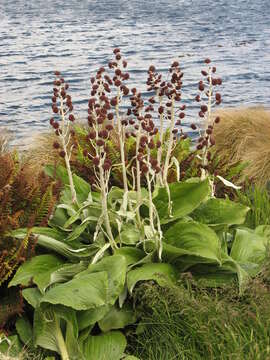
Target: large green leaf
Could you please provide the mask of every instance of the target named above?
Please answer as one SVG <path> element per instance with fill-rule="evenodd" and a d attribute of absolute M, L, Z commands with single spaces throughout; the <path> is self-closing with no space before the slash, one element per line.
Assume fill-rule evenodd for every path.
<path fill-rule="evenodd" d="M 73 264 L 67 263 L 65 264 L 58 269 L 51 273 L 49 286 L 55 283 L 65 282 L 71 280 L 74 276 L 80 272 L 85 270 L 88 266 L 88 262 L 83 261 L 79 261 L 81 262 Z"/>
<path fill-rule="evenodd" d="M 59 284 L 56 286 L 49 289 L 45 294 L 41 301 L 41 303 L 47 302 L 53 304 L 61 304 L 72 308 L 78 310 L 85 310 L 105 305 L 108 295 L 108 275 L 104 270 L 103 272 L 93 273 L 84 274 L 84 276 L 78 277 L 71 280 L 63 284 Z"/>
<path fill-rule="evenodd" d="M 128 325 L 133 324 L 136 322 L 136 317 L 134 312 L 132 308 L 129 308 L 125 307 L 121 309 L 119 309 L 115 306 L 114 305 L 101 320 L 99 320 L 98 324 L 100 328 L 103 332 L 107 332 L 111 330 L 120 329 L 121 329 Z"/>
<path fill-rule="evenodd" d="M 46 288 L 50 282 L 51 273 L 60 268 L 63 264 L 63 260 L 53 255 L 45 254 L 47 255 L 42 255 L 36 256 L 26 262 L 20 266 L 15 275 L 9 284 L 9 286 L 22 285 L 27 286 L 32 281 L 36 284 L 41 292 L 44 292 Z"/>
<path fill-rule="evenodd" d="M 84 311 L 79 311 L 77 312 L 77 316 L 78 326 L 80 331 L 85 329 L 86 328 L 91 325 L 93 325 L 98 321 L 102 319 L 108 312 L 109 311 L 111 306 L 107 305 L 103 306 Z"/>
<path fill-rule="evenodd" d="M 60 347 L 61 345 L 61 340 L 60 327 L 60 320 L 64 320 L 66 324 L 70 324 L 73 332 L 73 337 L 76 339 L 78 336 L 78 329 L 75 311 L 74 310 L 60 305 L 56 306 L 52 306 L 47 304 L 36 309 L 34 315 L 34 342 L 36 346 L 40 346 L 46 349 L 58 352 L 60 355 L 61 351 Z"/>
<path fill-rule="evenodd" d="M 16 322 L 16 330 L 19 336 L 21 341 L 29 348 L 32 348 L 33 346 L 33 336 L 32 325 L 31 325 L 29 320 L 24 316 L 19 318 L 18 318 Z"/>
<path fill-rule="evenodd" d="M 34 308 L 38 307 L 42 296 L 41 292 L 39 291 L 37 287 L 33 287 L 35 288 L 31 288 L 23 289 L 22 292 L 23 298 Z"/>
<path fill-rule="evenodd" d="M 146 255 L 144 251 L 135 247 L 129 247 L 125 246 L 120 248 L 115 251 L 115 255 L 121 255 L 125 257 L 126 259 L 127 266 L 134 264 L 143 259 Z"/>
<path fill-rule="evenodd" d="M 265 237 L 260 235 L 253 230 L 245 228 L 241 228 L 236 230 L 235 238 L 231 250 L 230 257 L 242 266 L 251 276 L 255 275 L 260 269 L 260 267 L 265 258 L 266 254 L 266 248 L 268 241 Z"/>
<path fill-rule="evenodd" d="M 207 202 L 203 203 L 192 213 L 191 217 L 195 220 L 202 223 L 210 225 L 228 225 L 243 224 L 245 221 L 246 215 L 249 210 L 249 208 L 239 203 L 234 202 L 227 199 L 223 199 L 211 198 Z"/>
<path fill-rule="evenodd" d="M 36 227 L 31 229 L 31 233 L 36 236 L 38 244 L 43 247 L 47 249 L 55 252 L 67 258 L 72 259 L 79 259 L 88 258 L 95 254 L 99 250 L 95 244 L 85 245 L 74 243 L 68 245 L 64 243 L 64 239 L 58 240 L 57 237 L 61 235 L 62 238 L 63 234 L 53 229 L 47 228 L 40 228 Z M 19 229 L 11 231 L 6 235 L 19 239 L 24 239 L 30 230 L 27 229 Z M 67 237 L 66 235 L 63 236 Z"/>
<path fill-rule="evenodd" d="M 210 193 L 210 189 L 209 180 L 207 179 L 203 181 L 189 182 L 182 182 L 174 183 L 169 185 L 172 203 L 172 213 L 173 217 L 171 218 L 168 217 L 168 196 L 166 188 L 160 188 L 157 195 L 154 199 L 154 203 L 158 211 L 160 217 L 163 224 L 181 217 L 183 217 L 189 214 L 193 211 L 204 201 L 209 197 Z"/>
<path fill-rule="evenodd" d="M 101 360 L 120 360 L 124 353 L 126 346 L 126 340 L 124 336 L 121 332 L 116 331 L 112 331 L 107 333 L 96 336 L 90 336 L 85 340 L 81 346 L 82 352 L 86 359 Z"/>
<path fill-rule="evenodd" d="M 131 294 L 135 286 L 138 281 L 155 280 L 160 286 L 164 286 L 175 283 L 177 279 L 177 273 L 175 269 L 172 265 L 164 263 L 149 263 L 130 271 L 127 275 L 127 283 L 128 289 Z"/>
<path fill-rule="evenodd" d="M 127 266 L 125 257 L 120 255 L 115 255 L 109 256 L 103 258 L 102 260 L 95 264 L 90 264 L 88 269 L 80 274 L 76 276 L 81 277 L 84 273 L 89 274 L 93 274 L 102 271 L 106 271 L 108 275 L 109 283 L 107 302 L 113 305 L 122 291 L 123 291 L 126 277 Z"/>
<path fill-rule="evenodd" d="M 135 227 L 131 225 L 127 225 L 125 226 L 124 226 L 121 232 L 117 238 L 116 241 L 120 242 L 122 244 L 130 245 L 134 245 L 140 241 L 141 237 L 140 231 L 135 228 Z"/>
<path fill-rule="evenodd" d="M 198 223 L 193 221 L 189 222 L 183 222 L 179 221 L 171 226 L 164 234 L 163 257 L 166 261 L 173 262 L 180 257 L 183 257 L 183 261 L 190 265 L 198 263 L 214 263 L 221 264 L 221 245 L 218 237 L 215 232 L 206 225 Z"/>

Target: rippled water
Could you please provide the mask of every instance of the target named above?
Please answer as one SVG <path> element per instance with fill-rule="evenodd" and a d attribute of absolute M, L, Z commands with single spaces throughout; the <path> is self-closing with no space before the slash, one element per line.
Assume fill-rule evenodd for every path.
<path fill-rule="evenodd" d="M 147 67 L 152 63 L 165 73 L 172 60 L 179 59 L 184 70 L 185 92 L 192 96 L 196 93 L 202 61 L 206 57 L 211 57 L 223 79 L 223 106 L 237 106 L 243 104 L 262 104 L 269 105 L 270 57 L 270 0 L 210 0 L 206 1 L 200 0 L 135 0 L 93 1 L 79 0 L 37 0 L 33 1 L 19 0 L 0 0 L 0 125 L 5 126 L 15 134 L 19 143 L 32 132 L 48 129 L 48 120 L 51 114 L 50 102 L 53 77 L 53 70 L 60 69 L 70 84 L 76 113 L 81 118 L 85 118 L 87 110 L 87 99 L 89 95 L 89 77 L 101 65 L 105 64 L 111 57 L 111 50 L 118 45 L 128 61 L 131 74 L 130 84 L 136 85 L 144 92 Z M 189 109 L 191 117 L 197 115 L 192 104 Z"/>

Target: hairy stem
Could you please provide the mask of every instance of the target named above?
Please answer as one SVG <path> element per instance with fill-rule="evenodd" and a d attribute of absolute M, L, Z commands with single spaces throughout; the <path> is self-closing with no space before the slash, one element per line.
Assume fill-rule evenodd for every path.
<path fill-rule="evenodd" d="M 128 185 L 126 168 L 125 157 L 125 132 L 121 123 L 121 120 L 119 112 L 120 91 L 120 88 L 118 88 L 117 99 L 117 104 L 115 108 L 117 121 L 117 126 L 119 139 L 120 147 L 120 152 L 122 168 L 124 193 L 125 194 L 127 195 L 128 191 Z M 127 202 L 124 207 L 125 211 L 127 208 Z M 123 197 L 127 199 L 127 196 Z"/>
<path fill-rule="evenodd" d="M 212 76 L 211 69 L 209 69 L 209 80 L 208 99 L 208 104 L 207 119 L 206 124 L 210 124 L 209 123 L 211 119 L 211 110 L 212 102 L 211 104 L 212 98 L 212 91 L 213 93 L 212 84 Z M 207 153 L 209 146 L 210 142 L 208 138 L 207 143 L 208 144 L 204 147 L 203 152 L 203 161 L 202 159 L 203 166 L 207 166 L 208 162 L 207 157 Z M 204 180 L 207 176 L 207 171 L 204 169 L 202 169 L 201 178 L 201 180 Z M 206 136 L 206 131 L 205 134 Z"/>
<path fill-rule="evenodd" d="M 65 162 L 68 175 L 71 192 L 72 198 L 72 203 L 77 203 L 77 197 L 75 188 L 73 180 L 72 173 L 70 165 L 70 161 L 67 148 L 66 139 L 65 139 L 67 134 L 65 134 L 65 114 L 64 112 L 63 99 L 61 95 L 60 100 L 60 110 L 62 121 L 62 134 L 60 134 L 60 137 L 62 142 L 62 146 L 65 153 Z"/>
<path fill-rule="evenodd" d="M 162 151 L 163 140 L 164 132 L 163 126 L 164 118 L 164 113 L 161 113 L 160 116 L 160 126 L 159 139 L 161 143 L 161 145 L 158 150 L 157 156 L 158 166 L 161 167 Z M 163 184 L 162 173 L 160 172 L 157 177 L 157 181 L 159 185 L 159 182 L 161 186 L 165 185 Z M 160 95 L 159 100 L 159 105 L 161 108 L 162 104 L 162 98 Z"/>
<path fill-rule="evenodd" d="M 168 212 L 169 216 L 172 216 L 172 205 L 171 200 L 170 191 L 168 183 L 168 171 L 170 163 L 170 161 L 173 145 L 173 131 L 175 124 L 174 102 L 174 97 L 172 98 L 171 111 L 171 121 L 169 131 L 169 138 L 167 152 L 164 166 L 163 177 L 163 182 L 166 188 L 168 195 Z"/>

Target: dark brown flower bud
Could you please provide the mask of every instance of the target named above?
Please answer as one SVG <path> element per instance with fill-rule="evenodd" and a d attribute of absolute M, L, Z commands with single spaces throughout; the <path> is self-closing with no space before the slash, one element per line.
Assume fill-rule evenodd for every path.
<path fill-rule="evenodd" d="M 122 74 L 123 81 L 124 80 L 128 80 L 130 77 L 129 73 L 124 73 L 126 74 Z"/>
<path fill-rule="evenodd" d="M 198 113 L 199 117 L 203 118 L 205 115 L 203 114 L 205 113 L 201 111 Z"/>
<path fill-rule="evenodd" d="M 113 130 L 113 126 L 110 124 L 108 124 L 104 127 L 109 131 Z"/>
<path fill-rule="evenodd" d="M 221 101 L 221 94 L 220 93 L 216 93 L 215 96 L 215 97 L 217 101 Z"/>
<path fill-rule="evenodd" d="M 141 169 L 142 173 L 145 174 L 148 172 L 148 166 L 146 164 L 142 164 Z"/>
<path fill-rule="evenodd" d="M 198 88 L 200 91 L 204 91 L 204 86 L 203 82 L 199 82 Z"/>
<path fill-rule="evenodd" d="M 148 70 L 150 72 L 155 72 L 156 70 L 155 66 L 151 65 Z"/>
<path fill-rule="evenodd" d="M 185 117 L 185 113 L 184 112 L 180 112 L 178 116 L 179 116 L 180 119 L 183 119 Z"/>
<path fill-rule="evenodd" d="M 155 145 L 153 140 L 152 138 L 148 145 L 149 150 L 150 149 L 154 149 L 155 147 Z"/>
<path fill-rule="evenodd" d="M 55 114 L 56 114 L 60 111 L 59 110 L 57 106 L 53 106 L 52 109 Z"/>
<path fill-rule="evenodd" d="M 57 100 L 56 96 L 53 96 L 52 98 L 52 102 L 55 103 L 56 103 Z"/>
<path fill-rule="evenodd" d="M 108 113 L 107 118 L 109 119 L 107 120 L 112 120 L 114 116 L 113 113 Z"/>
<path fill-rule="evenodd" d="M 100 161 L 99 157 L 94 157 L 93 160 L 92 159 L 94 165 L 98 166 Z"/>
<path fill-rule="evenodd" d="M 72 114 L 69 115 L 69 120 L 73 122 L 75 119 L 74 115 Z"/>
<path fill-rule="evenodd" d="M 164 111 L 164 107 L 163 106 L 159 106 L 158 110 L 159 114 L 163 114 Z"/>
<path fill-rule="evenodd" d="M 211 62 L 212 61 L 208 58 L 207 58 L 203 61 L 207 64 L 210 64 Z"/>
<path fill-rule="evenodd" d="M 96 133 L 93 131 L 91 131 L 88 135 L 89 139 L 93 139 L 92 140 L 96 138 Z"/>
<path fill-rule="evenodd" d="M 116 106 L 117 104 L 117 98 L 115 97 L 111 99 L 110 103 L 112 106 Z"/>
<path fill-rule="evenodd" d="M 207 76 L 208 75 L 207 71 L 203 70 L 202 69 L 201 73 L 203 76 Z"/>
<path fill-rule="evenodd" d="M 206 105 L 201 105 L 201 111 L 204 113 L 206 113 L 208 109 L 208 106 Z"/>
<path fill-rule="evenodd" d="M 197 128 L 197 126 L 193 123 L 190 125 L 191 129 L 196 130 Z"/>
<path fill-rule="evenodd" d="M 101 146 L 99 147 L 104 146 L 104 144 L 105 144 L 103 139 L 98 139 L 96 142 L 97 146 Z"/>
<path fill-rule="evenodd" d="M 56 149 L 59 149 L 60 148 L 60 144 L 56 141 L 53 143 L 53 147 Z"/>
<path fill-rule="evenodd" d="M 174 61 L 171 66 L 173 68 L 174 68 L 179 66 L 179 62 L 175 61 Z"/>
<path fill-rule="evenodd" d="M 117 87 L 121 86 L 122 83 L 121 82 L 119 79 L 116 79 L 114 82 L 115 86 Z"/>
<path fill-rule="evenodd" d="M 110 170 L 111 166 L 111 163 L 110 162 L 105 160 L 104 164 L 103 165 L 103 169 L 106 171 Z"/>
<path fill-rule="evenodd" d="M 155 166 L 155 172 L 158 173 L 162 170 L 161 169 L 159 166 Z"/>
<path fill-rule="evenodd" d="M 124 60 L 122 62 L 124 68 L 128 67 L 127 66 L 127 62 L 128 61 Z"/>
<path fill-rule="evenodd" d="M 59 152 L 59 156 L 63 158 L 65 158 L 66 153 L 65 152 L 64 150 L 63 150 Z"/>
<path fill-rule="evenodd" d="M 156 143 L 156 147 L 159 148 L 161 147 L 161 141 L 159 139 Z"/>
<path fill-rule="evenodd" d="M 55 122 L 54 122 L 52 126 L 53 126 L 54 129 L 58 129 L 59 127 L 59 123 Z"/>
<path fill-rule="evenodd" d="M 220 85 L 222 85 L 222 79 L 220 78 L 217 79 L 217 84 Z"/>
<path fill-rule="evenodd" d="M 198 102 L 200 102 L 201 98 L 200 100 L 200 95 L 196 95 L 195 100 Z"/>
<path fill-rule="evenodd" d="M 219 123 L 220 121 L 220 117 L 218 115 L 215 119 L 215 123 Z"/>
<path fill-rule="evenodd" d="M 203 145 L 201 143 L 196 146 L 197 150 L 201 150 L 203 147 Z"/>
<path fill-rule="evenodd" d="M 216 71 L 216 67 L 214 65 L 212 68 L 212 73 L 215 73 Z"/>
<path fill-rule="evenodd" d="M 50 121 L 50 125 L 52 125 L 53 127 L 54 120 L 55 122 L 54 118 L 51 118 Z"/>
<path fill-rule="evenodd" d="M 211 137 L 210 135 L 210 143 L 212 146 L 215 145 L 215 140 L 212 135 Z"/>
<path fill-rule="evenodd" d="M 118 59 L 118 61 L 121 60 L 121 56 L 120 53 L 117 53 L 115 57 L 117 61 Z"/>
<path fill-rule="evenodd" d="M 113 51 L 113 52 L 115 55 L 120 52 L 120 49 L 119 48 L 115 48 Z"/>
<path fill-rule="evenodd" d="M 213 78 L 212 79 L 212 85 L 215 86 L 217 85 L 217 79 Z"/>
<path fill-rule="evenodd" d="M 206 128 L 206 132 L 208 135 L 212 134 L 212 129 L 208 128 L 207 130 Z"/>
<path fill-rule="evenodd" d="M 172 130 L 172 132 L 173 134 L 177 134 L 178 132 L 178 128 L 177 130 L 176 128 Z"/>

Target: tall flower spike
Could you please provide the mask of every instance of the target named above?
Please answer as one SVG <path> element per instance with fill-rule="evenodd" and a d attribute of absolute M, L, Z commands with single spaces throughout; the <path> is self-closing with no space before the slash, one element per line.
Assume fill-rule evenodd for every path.
<path fill-rule="evenodd" d="M 72 113 L 73 107 L 72 103 L 71 96 L 67 94 L 68 85 L 63 78 L 60 78 L 61 74 L 59 71 L 55 71 L 55 76 L 53 92 L 54 92 L 54 96 L 52 98 L 52 110 L 55 117 L 50 119 L 50 124 L 55 130 L 56 135 L 60 137 L 59 138 L 61 145 L 58 142 L 53 144 L 54 148 L 60 150 L 59 155 L 65 160 L 65 164 L 68 175 L 72 199 L 73 204 L 77 202 L 77 196 L 73 180 L 72 173 L 70 165 L 70 159 L 72 151 L 72 147 L 69 148 L 69 146 L 71 135 L 70 122 L 72 122 L 76 119 Z"/>

